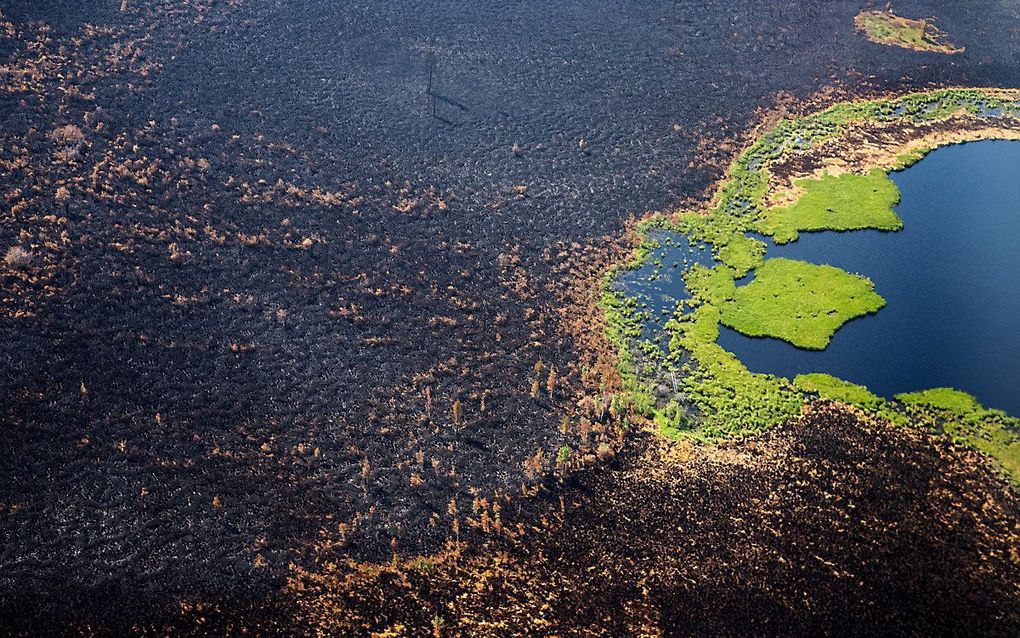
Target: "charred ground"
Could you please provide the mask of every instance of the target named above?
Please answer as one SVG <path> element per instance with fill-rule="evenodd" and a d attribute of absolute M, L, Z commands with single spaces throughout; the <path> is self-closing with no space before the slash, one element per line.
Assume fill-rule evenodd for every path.
<path fill-rule="evenodd" d="M 611 465 L 577 473 L 559 492 L 563 499 L 521 539 L 496 536 L 465 551 L 448 552 L 427 561 L 412 560 L 372 566 L 323 563 L 311 571 L 297 570 L 283 592 L 267 601 L 211 600 L 184 606 L 158 623 L 135 628 L 152 635 L 593 636 L 985 635 L 1010 637 L 1020 625 L 1020 601 L 1014 591 L 1020 572 L 1015 524 L 1020 506 L 1015 490 L 993 475 L 983 459 L 942 439 L 870 420 L 842 406 L 818 402 L 801 417 L 751 441 L 708 448 L 643 436 Z"/>
<path fill-rule="evenodd" d="M 114 607 L 136 617 L 228 591 L 257 597 L 275 589 L 305 548 L 327 540 L 342 555 L 371 559 L 435 550 L 451 532 L 450 500 L 466 512 L 477 495 L 504 506 L 507 527 L 561 446 L 617 446 L 621 420 L 579 399 L 613 391 L 584 338 L 583 282 L 595 281 L 627 219 L 704 192 L 729 154 L 723 141 L 746 127 L 783 92 L 801 99 L 834 85 L 845 95 L 944 84 L 1016 86 L 1019 48 L 1015 8 L 900 2 L 903 12 L 934 15 L 966 52 L 950 59 L 871 45 L 851 28 L 859 6 L 746 2 L 534 2 L 516 3 L 134 2 L 121 14 L 111 2 L 68 9 L 67 3 L 2 1 L 0 143 L 4 204 L 0 248 L 26 251 L 1 265 L 0 369 L 3 506 L 0 601 L 7 618 L 45 612 L 59 622 Z M 432 64 L 434 95 L 425 93 Z"/>

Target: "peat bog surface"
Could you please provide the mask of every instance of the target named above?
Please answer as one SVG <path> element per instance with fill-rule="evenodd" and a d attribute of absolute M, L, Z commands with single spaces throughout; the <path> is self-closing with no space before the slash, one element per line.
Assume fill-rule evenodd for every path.
<path fill-rule="evenodd" d="M 1018 86 L 1017 8 L 948 2 L 898 2 L 901 14 L 932 15 L 966 52 L 950 57 L 876 46 L 853 31 L 857 3 L 713 2 L 389 2 L 385 3 L 133 1 L 123 14 L 102 3 L 0 1 L 0 55 L 9 80 L 0 93 L 0 155 L 4 202 L 0 249 L 21 248 L 0 266 L 0 431 L 3 522 L 0 526 L 0 616 L 23 629 L 37 616 L 106 624 L 160 614 L 180 600 L 274 591 L 307 546 L 340 536 L 340 552 L 363 560 L 438 550 L 448 536 L 450 499 L 467 510 L 476 492 L 494 500 L 521 493 L 539 449 L 551 460 L 562 445 L 580 447 L 578 432 L 559 428 L 579 397 L 600 393 L 599 381 L 566 323 L 586 317 L 561 317 L 568 281 L 594 280 L 631 217 L 704 194 L 736 147 L 731 141 L 769 109 L 835 87 L 841 97 L 949 84 Z M 533 394 L 537 362 L 559 374 L 552 391 Z M 531 516 L 516 498 L 504 516 Z"/>

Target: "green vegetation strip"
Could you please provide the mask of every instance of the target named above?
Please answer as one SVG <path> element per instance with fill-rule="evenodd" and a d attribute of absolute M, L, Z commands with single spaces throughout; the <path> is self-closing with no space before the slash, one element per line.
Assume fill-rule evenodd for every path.
<path fill-rule="evenodd" d="M 766 204 L 770 164 L 798 151 L 809 149 L 839 136 L 852 123 L 900 123 L 908 125 L 945 120 L 963 111 L 989 120 L 1020 117 L 1020 101 L 1002 99 L 994 93 L 976 89 L 948 89 L 890 99 L 840 104 L 810 116 L 782 121 L 738 156 L 716 194 L 716 204 L 707 212 L 687 211 L 674 217 L 658 216 L 638 227 L 646 239 L 629 262 L 606 275 L 601 302 L 607 319 L 607 337 L 617 346 L 625 391 L 614 399 L 654 419 L 664 434 L 709 440 L 758 432 L 797 415 L 806 396 L 819 396 L 844 402 L 902 424 L 910 416 L 926 415 L 935 426 L 995 458 L 1001 468 L 1020 481 L 1017 457 L 1019 420 L 996 411 L 937 402 L 931 395 L 902 395 L 889 402 L 861 387 L 826 375 L 804 375 L 794 380 L 750 372 L 740 360 L 717 344 L 721 323 L 749 335 L 778 337 L 803 348 L 824 348 L 833 334 L 845 321 L 880 309 L 884 303 L 869 280 L 834 268 L 781 259 L 765 260 L 765 244 L 749 235 L 762 232 L 778 241 L 793 240 L 800 231 L 874 229 L 895 230 L 903 225 L 892 209 L 899 195 L 884 171 L 797 181 L 802 197 L 787 207 L 769 208 Z M 619 270 L 639 267 L 647 260 L 655 242 L 648 232 L 657 228 L 683 233 L 694 243 L 711 245 L 717 264 L 713 267 L 694 265 L 682 274 L 689 296 L 663 328 L 669 339 L 667 350 L 642 338 L 642 321 L 648 318 L 614 283 Z M 902 156 L 893 170 L 906 167 L 925 154 L 918 152 Z M 736 281 L 757 268 L 752 283 L 738 286 Z"/>
<path fill-rule="evenodd" d="M 817 394 L 821 398 L 834 400 L 866 410 L 876 410 L 884 406 L 885 400 L 869 391 L 866 387 L 842 380 L 827 374 L 819 373 L 797 375 L 793 382 L 795 387 L 807 393 Z"/>
<path fill-rule="evenodd" d="M 999 410 L 985 409 L 972 395 L 950 388 L 937 388 L 919 392 L 896 395 L 896 400 L 906 407 L 908 414 L 935 420 L 935 427 L 940 429 L 959 443 L 977 449 L 994 459 L 999 468 L 1016 482 L 1020 482 L 1020 419 L 1014 418 Z"/>

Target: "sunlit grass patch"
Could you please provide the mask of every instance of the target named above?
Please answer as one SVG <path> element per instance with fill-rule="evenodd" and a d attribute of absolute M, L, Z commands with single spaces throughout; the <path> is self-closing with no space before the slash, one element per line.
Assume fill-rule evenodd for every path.
<path fill-rule="evenodd" d="M 953 412 L 959 415 L 967 415 L 984 409 L 974 396 L 952 388 L 935 388 L 917 392 L 900 394 L 896 398 L 903 403 L 909 405 L 923 405 Z"/>
<path fill-rule="evenodd" d="M 718 253 L 719 260 L 728 266 L 734 269 L 736 277 L 741 277 L 763 263 L 766 248 L 765 243 L 742 234 L 735 234 L 733 238 L 719 248 Z"/>
<path fill-rule="evenodd" d="M 962 48 L 958 49 L 951 43 L 946 40 L 946 34 L 932 25 L 926 19 L 910 19 L 895 15 L 890 11 L 870 10 L 859 13 L 855 19 L 856 28 L 865 33 L 868 39 L 876 43 L 921 51 L 936 52 L 949 54 L 961 52 Z"/>
<path fill-rule="evenodd" d="M 1013 482 L 1020 483 L 1020 419 L 1008 415 L 1003 411 L 985 408 L 973 395 L 951 388 L 936 388 L 918 392 L 899 394 L 896 399 L 906 406 L 907 410 L 915 416 L 932 418 L 936 427 L 941 429 L 959 443 L 975 448 L 992 458 L 1001 470 L 1007 474 Z"/>
<path fill-rule="evenodd" d="M 822 398 L 831 399 L 868 410 L 873 410 L 882 406 L 886 402 L 882 398 L 876 395 L 863 386 L 846 381 L 824 373 L 799 374 L 793 381 L 795 387 L 802 391 L 815 394 Z"/>
<path fill-rule="evenodd" d="M 874 291 L 874 284 L 865 277 L 848 273 L 838 268 L 781 258 L 768 260 L 756 270 L 755 279 L 750 283 L 736 288 L 731 300 L 722 306 L 721 323 L 749 336 L 778 338 L 801 348 L 817 350 L 825 349 L 835 332 L 845 323 L 854 318 L 875 312 L 885 305 L 884 299 Z"/>
<path fill-rule="evenodd" d="M 825 230 L 842 231 L 864 229 L 894 231 L 903 228 L 903 223 L 893 210 L 899 199 L 899 193 L 897 188 L 884 170 L 876 169 L 863 176 L 849 173 L 836 176 L 827 174 L 817 179 L 800 179 L 795 181 L 795 185 L 803 190 L 803 194 L 790 206 L 769 208 L 759 223 L 759 230 L 764 234 L 771 235 L 778 245 L 797 240 L 800 231 L 821 231 Z"/>

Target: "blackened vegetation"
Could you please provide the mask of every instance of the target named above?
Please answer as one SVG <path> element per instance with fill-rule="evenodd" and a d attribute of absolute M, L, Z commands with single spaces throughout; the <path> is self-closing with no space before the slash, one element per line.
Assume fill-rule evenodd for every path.
<path fill-rule="evenodd" d="M 462 538 L 485 537 L 497 516 L 507 531 L 530 519 L 525 496 L 561 469 L 564 444 L 574 451 L 567 464 L 610 456 L 619 444 L 623 417 L 608 408 L 614 382 L 581 353 L 571 325 L 592 324 L 563 282 L 597 280 L 595 249 L 620 233 L 625 219 L 702 192 L 718 169 L 696 162 L 698 141 L 739 131 L 782 89 L 803 97 L 837 81 L 867 91 L 945 83 L 1014 84 L 1017 35 L 1003 9 L 942 3 L 939 21 L 968 51 L 949 62 L 870 45 L 852 33 L 853 8 L 805 4 L 793 17 L 787 3 L 531 2 L 501 4 L 436 2 L 191 2 L 139 2 L 84 18 L 62 3 L 0 2 L 2 208 L 0 282 L 0 484 L 0 618 L 25 628 L 79 621 L 110 627 L 164 613 L 180 599 L 259 596 L 277 587 L 306 547 L 325 543 L 336 555 L 379 560 L 442 548 L 460 516 Z M 432 118 L 430 97 L 445 100 L 448 124 Z M 478 498 L 488 501 L 489 524 L 471 506 Z M 437 60 L 433 86 L 427 91 L 428 55 Z"/>
<path fill-rule="evenodd" d="M 549 560 L 564 568 L 575 561 L 594 568 L 577 595 L 563 602 L 571 624 L 600 611 L 641 601 L 666 635 L 954 635 L 972 633 L 1007 636 L 1020 629 L 1020 601 L 1014 589 L 1020 574 L 1014 525 L 1020 514 L 1020 499 L 971 453 L 949 448 L 944 442 L 864 422 L 848 410 L 823 403 L 813 407 L 805 417 L 753 442 L 735 445 L 650 471 L 640 463 L 595 479 L 598 508 L 582 504 L 555 541 Z"/>
<path fill-rule="evenodd" d="M 1014 591 L 1020 572 L 1015 524 L 1020 512 L 1020 499 L 974 453 L 912 430 L 867 421 L 847 408 L 821 402 L 810 407 L 805 416 L 756 439 L 712 449 L 644 439 L 610 469 L 583 472 L 562 494 L 563 500 L 522 543 L 496 539 L 473 551 L 448 554 L 438 558 L 356 569 L 326 564 L 311 572 L 297 571 L 279 599 L 259 607 L 211 602 L 182 610 L 173 630 L 184 634 L 246 632 L 259 635 L 636 636 L 946 635 L 1014 636 L 1020 627 L 1020 600 Z"/>

